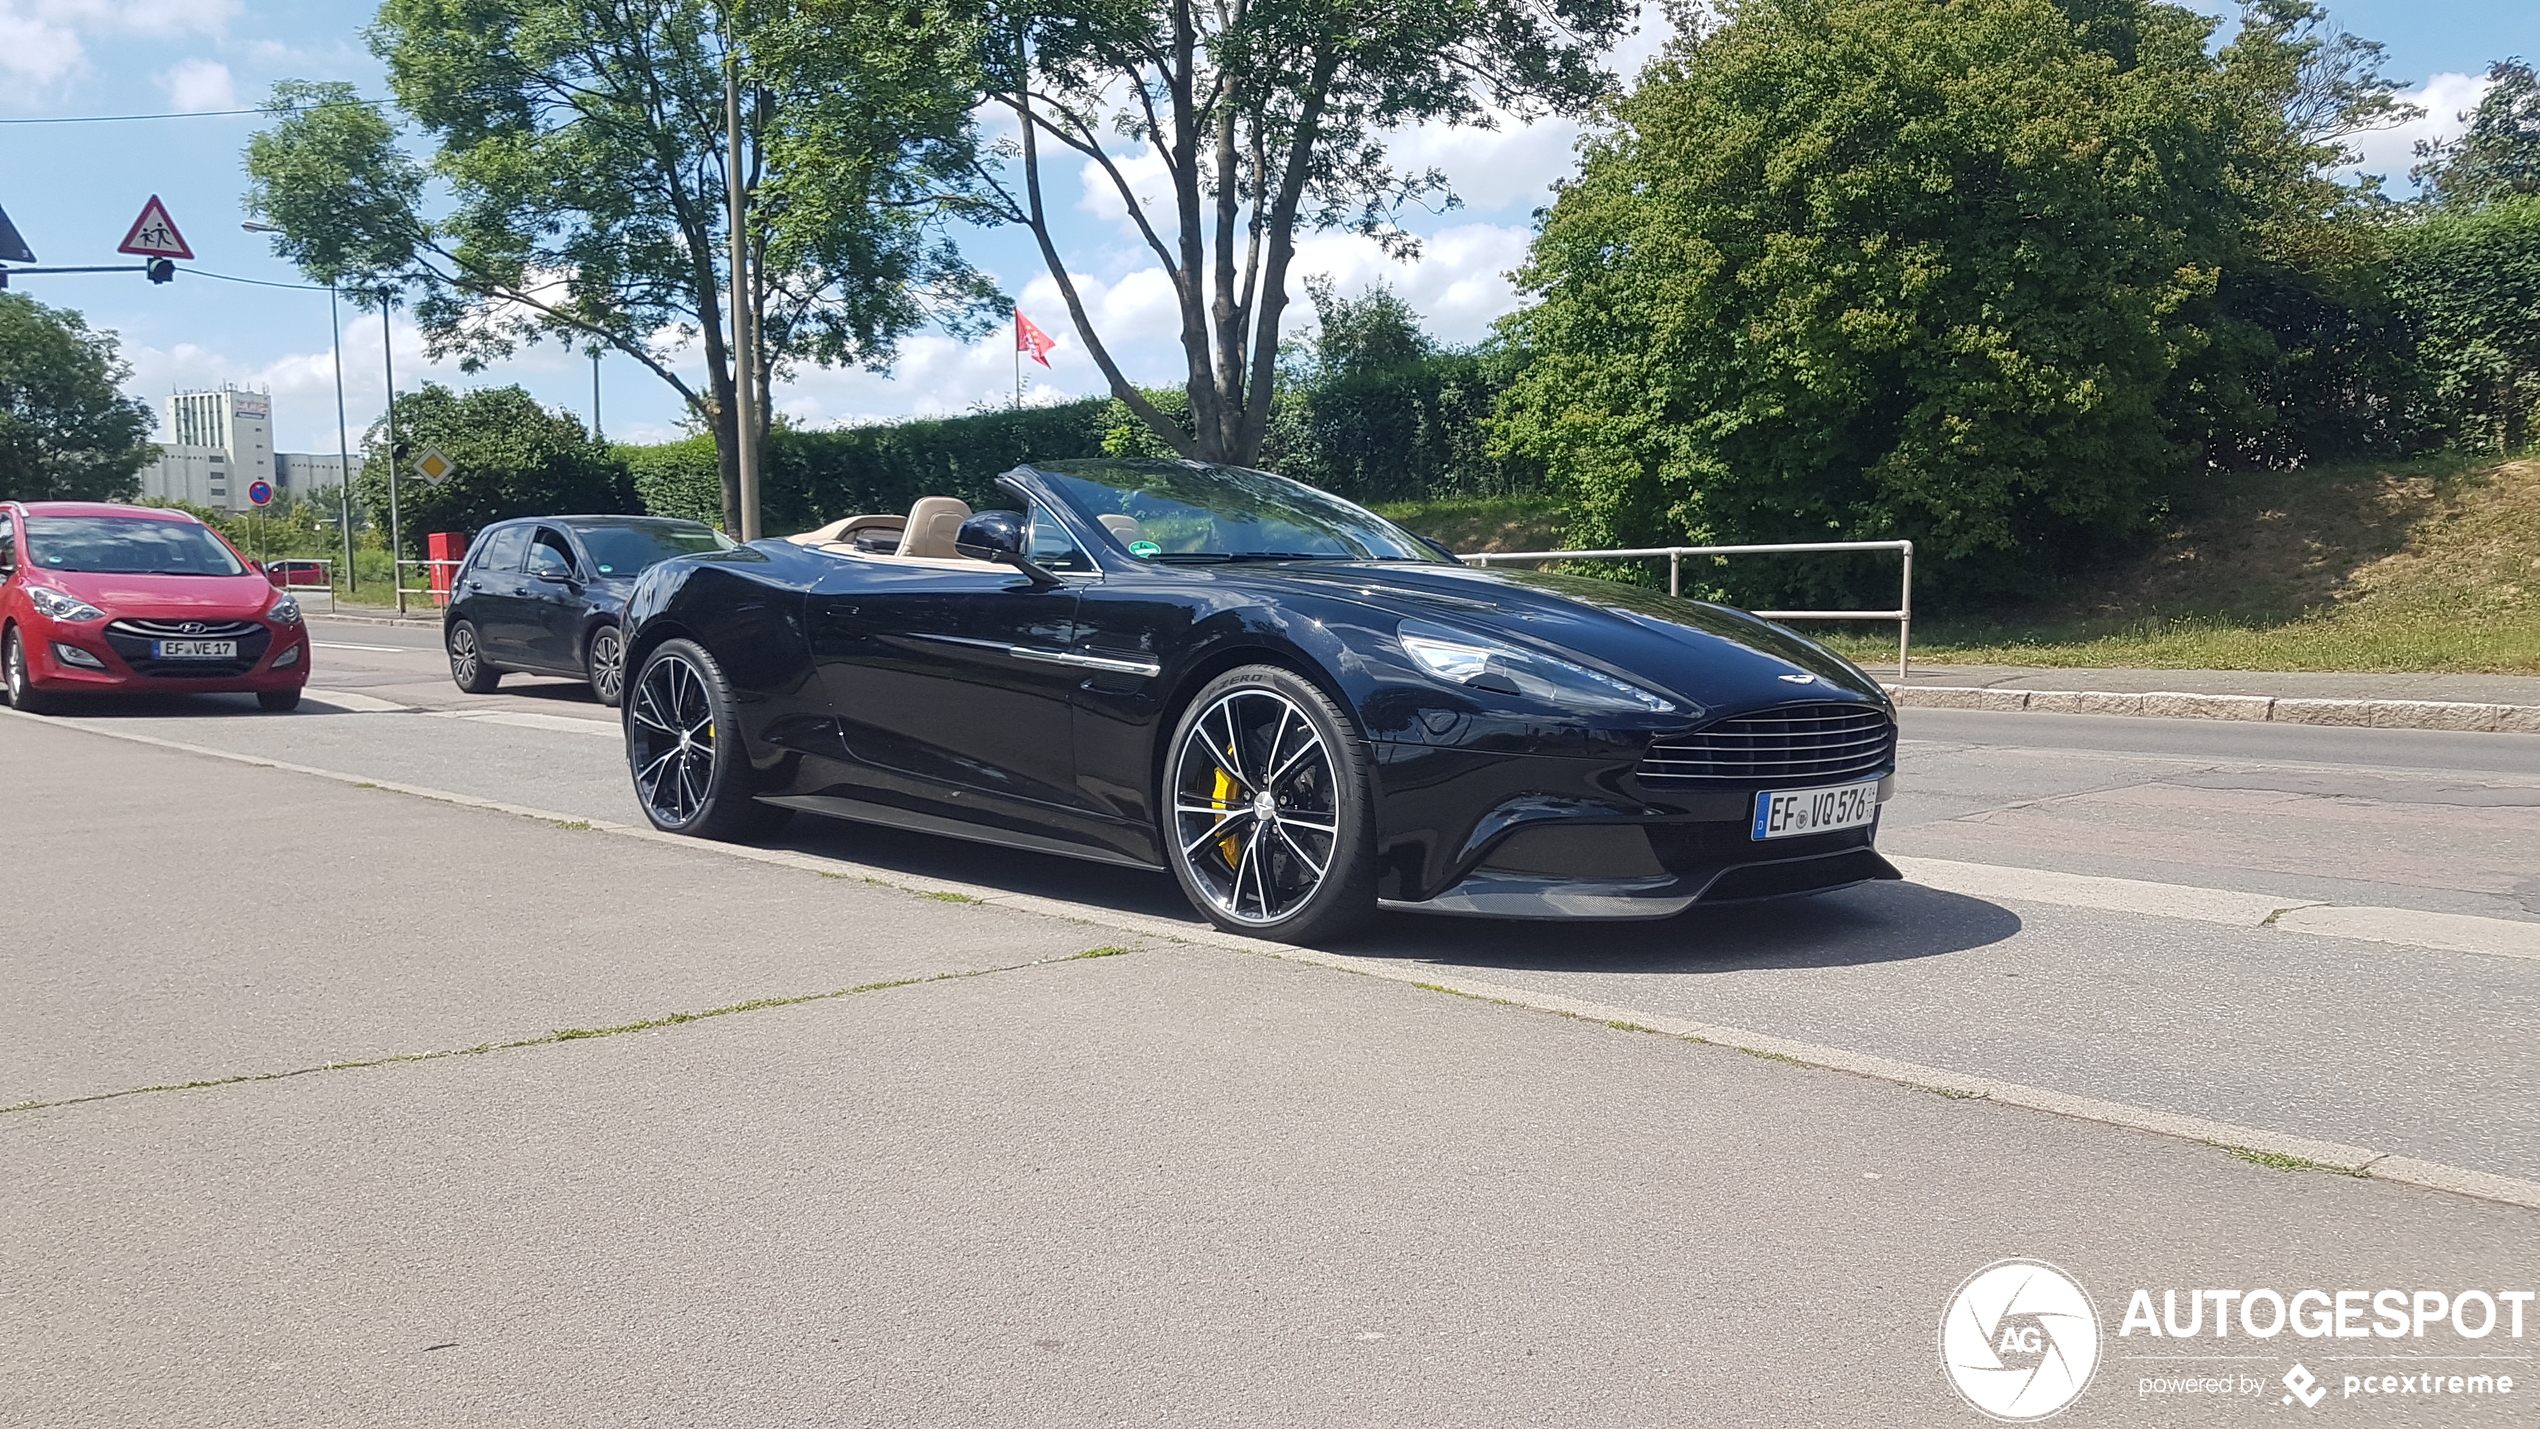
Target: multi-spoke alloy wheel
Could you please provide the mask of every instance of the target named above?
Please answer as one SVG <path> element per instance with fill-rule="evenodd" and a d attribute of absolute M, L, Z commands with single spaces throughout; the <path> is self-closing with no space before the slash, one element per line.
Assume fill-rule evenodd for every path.
<path fill-rule="evenodd" d="M 600 626 L 590 637 L 587 654 L 588 680 L 595 697 L 605 706 L 618 707 L 623 695 L 625 679 L 623 636 L 618 626 L 612 624 Z"/>
<path fill-rule="evenodd" d="M 1166 819 L 1174 870 L 1196 906 L 1223 926 L 1292 941 L 1335 934 L 1373 909 L 1372 872 L 1360 755 L 1328 701 L 1308 683 L 1282 670 L 1258 667 L 1231 673 L 1205 689 L 1180 720 L 1166 765 Z"/>
<path fill-rule="evenodd" d="M 672 640 L 650 653 L 625 695 L 623 715 L 630 769 L 638 798 L 652 824 L 666 831 L 719 839 L 734 839 L 767 832 L 786 821 L 791 811 L 759 803 L 750 795 L 748 759 L 734 717 L 735 702 L 720 667 L 701 646 L 686 640 Z"/>
<path fill-rule="evenodd" d="M 445 639 L 453 681 L 463 692 L 480 694 L 492 692 L 499 684 L 500 672 L 484 660 L 478 629 L 469 621 L 462 619 L 449 626 Z"/>
<path fill-rule="evenodd" d="M 630 757 L 637 791 L 654 823 L 666 828 L 683 829 L 696 822 L 705 810 L 715 771 L 715 715 L 702 672 L 689 660 L 673 654 L 652 660 L 627 715 Z"/>

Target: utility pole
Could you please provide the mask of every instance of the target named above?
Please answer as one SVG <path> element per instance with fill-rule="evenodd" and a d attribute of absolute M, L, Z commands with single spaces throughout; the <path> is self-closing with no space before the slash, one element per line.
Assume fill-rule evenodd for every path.
<path fill-rule="evenodd" d="M 756 378 L 754 350 L 756 333 L 749 300 L 748 237 L 738 65 L 738 0 L 730 0 L 725 10 L 724 59 L 728 220 L 730 243 L 730 282 L 733 332 L 732 355 L 736 455 L 742 542 L 754 541 L 760 537 Z"/>
<path fill-rule="evenodd" d="M 602 442 L 601 413 L 601 372 L 602 348 L 595 344 L 590 349 L 593 371 L 593 418 L 591 426 L 592 438 L 595 444 Z"/>
<path fill-rule="evenodd" d="M 339 516 L 345 563 L 344 567 L 346 590 L 350 593 L 358 590 L 350 505 L 350 488 L 352 473 L 349 458 L 349 442 L 343 382 L 339 303 L 337 289 L 330 282 L 330 321 L 339 426 Z"/>
<path fill-rule="evenodd" d="M 330 332 L 339 423 L 339 519 L 344 555 L 344 579 L 347 593 L 358 590 L 350 507 L 350 486 L 353 476 L 350 464 L 342 361 L 339 296 L 337 287 L 331 282 L 326 286 L 330 296 Z M 278 226 L 247 220 L 240 225 L 246 232 L 279 233 L 283 231 Z"/>
<path fill-rule="evenodd" d="M 400 458 L 394 409 L 392 306 L 392 290 L 384 287 L 378 293 L 383 325 L 383 357 L 387 388 L 386 414 L 389 500 L 391 524 L 390 545 L 392 585 L 396 593 L 396 607 L 400 616 L 407 614 L 406 593 L 398 563 L 401 559 L 402 545 L 398 468 Z"/>

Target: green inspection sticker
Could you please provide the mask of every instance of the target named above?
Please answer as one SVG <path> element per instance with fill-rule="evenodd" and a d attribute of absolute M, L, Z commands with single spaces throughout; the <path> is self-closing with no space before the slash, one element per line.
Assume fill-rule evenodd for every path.
<path fill-rule="evenodd" d="M 1145 558 L 1161 555 L 1161 547 L 1152 541 L 1139 540 L 1130 543 L 1128 550 L 1134 556 Z"/>

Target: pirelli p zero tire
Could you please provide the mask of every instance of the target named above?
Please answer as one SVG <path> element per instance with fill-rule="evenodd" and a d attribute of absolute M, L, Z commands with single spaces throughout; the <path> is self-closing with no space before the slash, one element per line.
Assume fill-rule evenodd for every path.
<path fill-rule="evenodd" d="M 1368 752 L 1339 708 L 1311 682 L 1281 667 L 1249 666 L 1230 671 L 1206 685 L 1182 712 L 1166 752 L 1159 809 L 1168 863 L 1193 905 L 1221 929 L 1301 945 L 1340 938 L 1365 923 L 1376 908 L 1375 828 Z"/>
<path fill-rule="evenodd" d="M 737 704 L 725 675 L 711 655 L 695 642 L 681 639 L 666 642 L 646 656 L 639 676 L 627 687 L 623 709 L 629 765 L 637 797 L 653 826 L 664 831 L 735 842 L 772 833 L 789 819 L 791 810 L 759 803 L 751 796 L 747 755 L 735 715 Z"/>

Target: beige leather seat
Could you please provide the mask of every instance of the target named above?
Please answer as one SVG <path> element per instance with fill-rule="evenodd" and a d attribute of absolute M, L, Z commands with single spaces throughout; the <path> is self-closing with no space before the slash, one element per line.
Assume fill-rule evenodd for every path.
<path fill-rule="evenodd" d="M 1105 513 L 1098 517 L 1099 521 L 1124 547 L 1145 539 L 1143 527 L 1137 519 L 1124 513 Z"/>
<path fill-rule="evenodd" d="M 920 499 L 912 506 L 896 552 L 897 556 L 939 559 L 960 559 L 956 538 L 959 528 L 973 513 L 968 504 L 956 498 L 931 496 Z"/>

